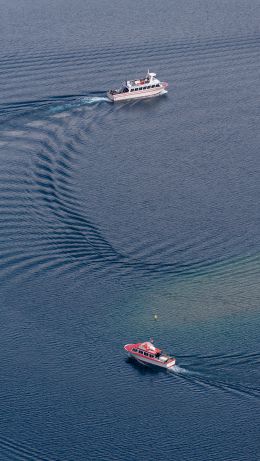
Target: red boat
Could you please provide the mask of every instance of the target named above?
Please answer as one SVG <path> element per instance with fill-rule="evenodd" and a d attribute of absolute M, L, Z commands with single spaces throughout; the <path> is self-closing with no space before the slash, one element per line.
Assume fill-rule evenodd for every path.
<path fill-rule="evenodd" d="M 135 359 L 142 364 L 146 364 L 158 366 L 164 368 L 169 368 L 175 365 L 176 359 L 162 352 L 162 350 L 155 347 L 151 341 L 146 342 L 133 344 L 127 344 L 123 347 L 127 352 L 129 357 L 131 357 Z"/>

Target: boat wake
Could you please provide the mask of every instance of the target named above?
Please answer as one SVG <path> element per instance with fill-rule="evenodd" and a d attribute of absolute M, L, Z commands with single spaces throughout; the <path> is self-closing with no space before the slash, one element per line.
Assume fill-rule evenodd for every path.
<path fill-rule="evenodd" d="M 51 114 L 75 109 L 79 108 L 83 106 L 97 104 L 104 102 L 111 103 L 111 101 L 106 97 L 104 92 L 86 95 L 77 95 L 55 96 L 50 97 L 47 99 L 42 100 L 24 101 L 12 103 L 6 103 L 0 105 L 0 116 L 7 118 L 11 117 L 24 115 L 32 113 L 39 112 L 47 114 Z"/>
<path fill-rule="evenodd" d="M 50 108 L 50 113 L 64 112 L 65 111 L 78 108 L 82 106 L 96 104 L 103 102 L 107 102 L 109 103 L 113 102 L 109 100 L 109 98 L 102 96 L 85 96 L 82 98 L 78 99 L 78 100 L 63 104 L 64 105 L 59 105 L 55 107 Z"/>
<path fill-rule="evenodd" d="M 187 369 L 181 367 L 177 365 L 175 365 L 171 367 L 167 370 L 171 373 L 182 374 L 180 375 L 186 374 L 190 374 L 191 372 Z"/>
<path fill-rule="evenodd" d="M 95 96 L 97 97 L 91 97 L 87 96 L 81 99 L 83 105 L 84 104 L 92 104 L 104 101 L 107 102 L 111 103 L 111 100 L 107 97 L 101 97 Z"/>
<path fill-rule="evenodd" d="M 211 370 L 211 371 L 205 369 L 201 370 L 192 370 L 175 365 L 167 370 L 170 374 L 173 374 L 177 377 L 197 386 L 206 388 L 211 388 L 235 394 L 244 395 L 260 399 L 260 388 L 256 386 L 253 380 L 249 381 L 246 378 L 242 380 L 241 375 L 235 380 L 227 371 L 224 376 L 219 370 L 215 369 L 215 372 Z M 253 360 L 255 356 L 259 357 L 259 354 L 254 354 Z M 245 358 L 249 357 L 246 354 Z"/>

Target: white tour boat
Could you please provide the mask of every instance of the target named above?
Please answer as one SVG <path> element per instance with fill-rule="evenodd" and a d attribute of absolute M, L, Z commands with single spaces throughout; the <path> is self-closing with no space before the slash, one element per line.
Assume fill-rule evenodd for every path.
<path fill-rule="evenodd" d="M 155 347 L 151 341 L 146 342 L 133 344 L 127 344 L 123 347 L 127 352 L 129 357 L 136 359 L 140 363 L 158 366 L 164 368 L 169 368 L 175 365 L 176 359 L 164 353 L 159 349 Z"/>
<path fill-rule="evenodd" d="M 133 99 L 145 98 L 152 97 L 167 93 L 166 89 L 169 83 L 163 82 L 156 78 L 156 74 L 148 71 L 148 72 L 145 78 L 136 80 L 128 80 L 122 84 L 121 88 L 113 90 L 109 90 L 107 93 L 108 98 L 113 101 L 121 101 Z"/>

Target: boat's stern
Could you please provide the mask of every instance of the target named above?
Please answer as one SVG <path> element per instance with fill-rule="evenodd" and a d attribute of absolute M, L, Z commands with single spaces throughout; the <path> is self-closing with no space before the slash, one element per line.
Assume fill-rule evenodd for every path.
<path fill-rule="evenodd" d="M 166 364 L 166 367 L 169 368 L 173 367 L 175 365 L 176 361 L 177 360 L 173 357 L 172 357 L 169 359 L 168 360 Z"/>
<path fill-rule="evenodd" d="M 112 101 L 116 100 L 115 99 L 114 96 L 111 91 L 110 89 L 108 92 L 107 90 L 107 97 Z"/>

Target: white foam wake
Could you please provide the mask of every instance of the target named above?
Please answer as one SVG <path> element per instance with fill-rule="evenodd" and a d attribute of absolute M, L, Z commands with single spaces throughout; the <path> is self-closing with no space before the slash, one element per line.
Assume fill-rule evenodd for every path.
<path fill-rule="evenodd" d="M 169 367 L 169 371 L 177 374 L 188 374 L 189 372 L 188 370 L 177 365 L 175 365 L 170 368 Z"/>
<path fill-rule="evenodd" d="M 96 96 L 90 97 L 86 96 L 81 99 L 81 103 L 84 104 L 92 104 L 97 103 L 103 101 L 108 102 L 112 102 L 109 98 L 105 97 L 100 97 Z"/>
<path fill-rule="evenodd" d="M 107 102 L 112 102 L 110 99 L 104 96 L 85 96 L 85 97 L 66 103 L 55 106 L 50 109 L 50 112 L 55 114 L 56 113 L 62 112 L 81 107 L 81 106 L 95 104 L 102 102 L 102 101 Z"/>

